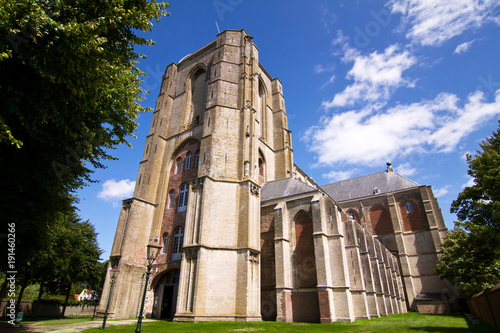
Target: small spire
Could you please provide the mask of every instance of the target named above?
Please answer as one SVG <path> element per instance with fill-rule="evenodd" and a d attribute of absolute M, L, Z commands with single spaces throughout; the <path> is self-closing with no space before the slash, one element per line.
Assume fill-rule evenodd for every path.
<path fill-rule="evenodd" d="M 394 170 L 392 166 L 392 164 L 389 160 L 386 164 L 387 166 L 387 172 L 394 172 Z"/>

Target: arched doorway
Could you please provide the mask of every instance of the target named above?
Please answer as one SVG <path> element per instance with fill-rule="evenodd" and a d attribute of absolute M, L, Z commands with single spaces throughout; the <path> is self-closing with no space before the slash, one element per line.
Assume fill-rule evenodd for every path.
<path fill-rule="evenodd" d="M 176 311 L 176 307 L 178 291 L 179 278 L 180 270 L 174 270 L 166 273 L 160 280 L 157 287 L 158 302 L 158 306 L 157 319 L 172 320 L 174 316 Z"/>

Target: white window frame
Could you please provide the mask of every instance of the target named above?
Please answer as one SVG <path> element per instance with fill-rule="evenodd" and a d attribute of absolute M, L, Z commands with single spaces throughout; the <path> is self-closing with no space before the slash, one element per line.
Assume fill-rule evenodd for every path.
<path fill-rule="evenodd" d="M 175 198 L 175 190 L 171 190 L 169 193 L 169 200 L 168 209 L 170 209 L 174 208 Z"/>
<path fill-rule="evenodd" d="M 177 211 L 179 212 L 184 211 L 186 210 L 187 206 L 188 197 L 189 187 L 187 183 L 186 183 L 182 185 L 179 191 L 178 207 Z"/>
<path fill-rule="evenodd" d="M 182 227 L 178 227 L 175 231 L 174 233 L 173 246 L 172 256 L 172 260 L 180 260 L 181 258 L 181 251 L 183 244 L 183 229 Z"/>
<path fill-rule="evenodd" d="M 186 154 L 185 163 L 185 170 L 189 170 L 190 168 L 191 163 L 191 159 L 192 155 L 191 152 L 189 152 Z"/>
<path fill-rule="evenodd" d="M 167 253 L 168 241 L 169 235 L 168 233 L 164 233 L 163 237 L 163 241 L 162 254 L 166 254 Z"/>
<path fill-rule="evenodd" d="M 176 168 L 175 173 L 177 174 L 181 173 L 182 167 L 182 158 L 180 157 L 176 159 Z"/>
<path fill-rule="evenodd" d="M 200 151 L 197 151 L 195 154 L 195 161 L 194 168 L 198 168 L 199 166 Z"/>

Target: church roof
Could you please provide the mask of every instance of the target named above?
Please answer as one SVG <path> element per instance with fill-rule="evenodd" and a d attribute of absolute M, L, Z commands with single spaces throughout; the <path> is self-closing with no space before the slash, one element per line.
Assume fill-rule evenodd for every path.
<path fill-rule="evenodd" d="M 287 197 L 308 193 L 317 192 L 318 189 L 303 182 L 298 179 L 294 178 L 287 178 L 269 182 L 263 184 L 261 191 L 261 202 Z"/>
<path fill-rule="evenodd" d="M 358 177 L 324 185 L 320 187 L 331 196 L 335 200 L 339 202 L 386 193 L 394 192 L 400 190 L 417 187 L 419 186 L 419 184 L 404 177 L 393 171 L 383 171 L 376 173 Z"/>

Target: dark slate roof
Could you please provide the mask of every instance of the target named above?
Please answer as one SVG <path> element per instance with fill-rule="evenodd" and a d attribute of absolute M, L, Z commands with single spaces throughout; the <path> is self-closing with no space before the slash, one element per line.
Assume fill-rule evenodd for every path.
<path fill-rule="evenodd" d="M 263 184 L 261 191 L 261 201 L 263 202 L 271 200 L 302 194 L 314 192 L 319 191 L 314 187 L 309 185 L 295 178 L 287 178 L 283 179 L 269 182 Z"/>
<path fill-rule="evenodd" d="M 400 175 L 393 171 L 384 171 L 376 173 L 358 177 L 337 182 L 321 186 L 324 191 L 328 193 L 332 198 L 338 202 L 371 196 L 375 194 L 380 194 L 394 192 L 400 190 L 417 187 L 420 185 Z M 378 193 L 374 192 L 378 189 Z"/>

